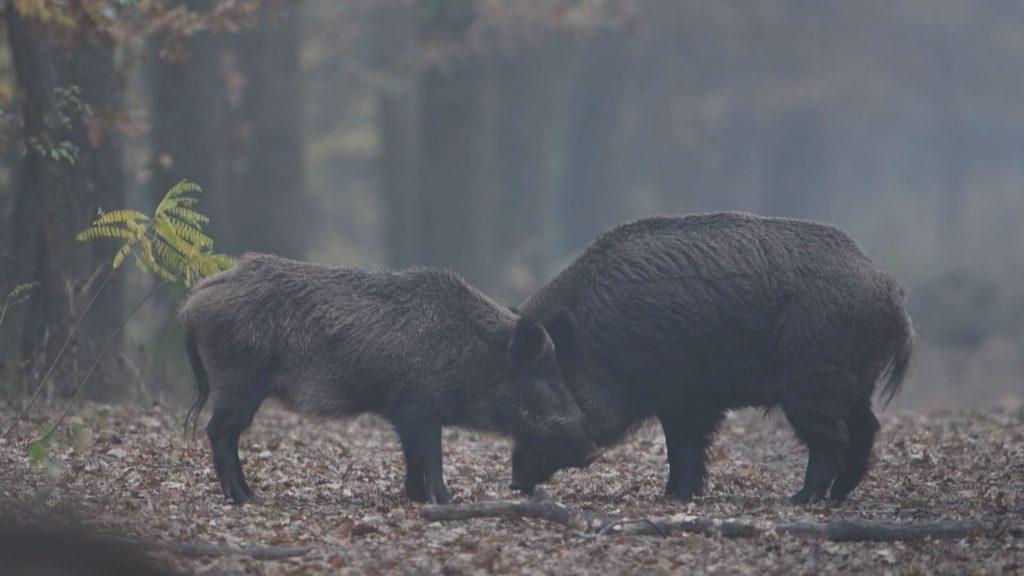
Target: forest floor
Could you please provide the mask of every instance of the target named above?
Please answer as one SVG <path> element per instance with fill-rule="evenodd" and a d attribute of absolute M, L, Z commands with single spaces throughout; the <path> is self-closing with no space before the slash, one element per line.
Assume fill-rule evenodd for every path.
<path fill-rule="evenodd" d="M 663 498 L 665 445 L 657 427 L 644 428 L 586 470 L 558 474 L 547 489 L 553 499 L 573 509 L 609 517 L 641 518 L 685 515 L 766 523 L 803 521 L 821 523 L 848 517 L 909 523 L 945 519 L 981 519 L 995 528 L 991 533 L 958 539 L 899 542 L 835 542 L 821 538 L 765 532 L 746 538 L 674 533 L 662 536 L 584 532 L 540 519 L 478 519 L 441 523 L 422 520 L 419 508 L 402 498 L 403 464 L 398 442 L 386 423 L 372 417 L 322 422 L 301 418 L 273 405 L 264 406 L 242 443 L 244 468 L 260 500 L 240 508 L 223 502 L 202 434 L 194 441 L 183 437 L 181 408 L 83 405 L 69 423 L 74 433 L 31 455 L 25 449 L 32 434 L 42 428 L 42 418 L 24 422 L 12 437 L 0 442 L 0 496 L 3 506 L 68 513 L 96 530 L 143 542 L 160 560 L 185 573 L 211 574 L 422 573 L 754 573 L 1024 573 L 1024 412 L 1019 408 L 928 413 L 898 412 L 883 415 L 873 470 L 843 505 L 790 506 L 785 497 L 800 486 L 806 456 L 783 419 L 746 410 L 728 417 L 712 450 L 707 496 L 685 505 Z M 508 489 L 510 444 L 507 439 L 453 428 L 444 433 L 446 475 L 455 503 L 523 499 Z M 252 546 L 280 550 L 294 546 L 309 547 L 288 558 L 260 559 Z M 241 554 L 207 556 L 193 544 L 213 545 L 220 552 L 250 547 Z M 11 410 L 0 412 L 0 424 L 10 423 Z M 165 545 L 170 542 L 189 543 L 178 549 Z"/>

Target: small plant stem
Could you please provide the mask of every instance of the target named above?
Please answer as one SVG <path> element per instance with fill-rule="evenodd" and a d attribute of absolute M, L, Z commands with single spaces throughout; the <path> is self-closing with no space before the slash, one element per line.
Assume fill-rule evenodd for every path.
<path fill-rule="evenodd" d="M 39 397 L 46 384 L 55 371 L 62 357 L 84 318 L 96 301 L 98 297 L 114 274 L 112 269 L 107 274 L 102 282 L 95 291 L 91 299 L 75 321 L 57 355 L 52 362 L 48 370 L 43 378 L 40 382 L 26 406 L 19 412 L 13 421 L 0 438 L 5 439 L 10 435 L 24 417 L 31 409 Z"/>
<path fill-rule="evenodd" d="M 86 375 L 78 386 L 73 397 L 58 420 L 48 433 L 35 442 L 43 442 L 60 427 L 81 395 L 87 382 L 88 382 L 98 366 L 104 355 L 128 321 L 146 301 L 164 287 L 171 283 L 170 281 L 162 281 L 148 292 L 144 297 L 139 300 L 133 308 L 122 320 L 115 330 L 107 340 L 104 346 L 98 354 Z"/>

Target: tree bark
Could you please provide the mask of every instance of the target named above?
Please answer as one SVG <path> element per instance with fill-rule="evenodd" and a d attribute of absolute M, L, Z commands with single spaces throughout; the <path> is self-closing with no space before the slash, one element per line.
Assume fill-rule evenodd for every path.
<path fill-rule="evenodd" d="M 222 73 L 241 83 L 237 103 L 229 108 L 226 196 L 234 226 L 231 234 L 222 239 L 221 248 L 229 253 L 248 251 L 272 252 L 287 257 L 302 258 L 308 238 L 301 227 L 307 215 L 303 198 L 303 153 L 301 103 L 301 71 L 299 62 L 301 3 L 290 3 L 280 9 L 272 3 L 265 3 L 261 10 L 256 28 L 244 31 L 231 41 Z"/>
<path fill-rule="evenodd" d="M 152 38 L 149 52 L 151 60 L 147 67 L 152 115 L 151 143 L 153 176 L 150 188 L 150 200 L 154 206 L 173 185 L 185 178 L 203 187 L 202 209 L 211 219 L 209 231 L 214 240 L 232 238 L 234 229 L 224 171 L 227 127 L 226 122 L 227 95 L 220 71 L 224 39 L 204 32 L 184 41 L 183 54 L 173 60 L 162 56 L 163 38 Z M 183 4 L 192 10 L 203 12 L 209 10 L 210 0 L 188 0 Z M 223 251 L 219 241 L 216 249 Z"/>
<path fill-rule="evenodd" d="M 401 2 L 385 1 L 376 3 L 370 17 L 374 34 L 369 56 L 369 63 L 383 80 L 377 88 L 376 101 L 376 119 L 381 141 L 378 157 L 378 183 L 383 215 L 381 233 L 389 264 L 393 267 L 404 267 L 417 263 L 420 201 L 417 180 L 419 131 L 418 126 L 418 98 L 414 64 L 417 44 L 417 28 L 414 13 Z"/>
<path fill-rule="evenodd" d="M 423 73 L 419 89 L 419 122 L 420 126 L 417 180 L 420 187 L 420 239 L 416 261 L 421 264 L 451 268 L 476 283 L 483 281 L 481 239 L 480 196 L 477 192 L 478 142 L 478 99 L 480 71 L 476 62 L 461 62 L 453 65 L 450 70 L 432 69 Z"/>
<path fill-rule="evenodd" d="M 610 31 L 600 31 L 594 35 L 584 55 L 578 80 L 573 93 L 566 143 L 566 164 L 560 213 L 564 228 L 562 236 L 563 249 L 572 252 L 585 245 L 603 230 L 615 224 L 621 212 L 619 201 L 622 195 L 616 179 L 615 140 L 618 114 L 625 86 L 626 51 L 621 34 Z"/>
<path fill-rule="evenodd" d="M 545 43 L 509 54 L 499 54 L 489 60 L 483 91 L 483 142 L 482 177 L 478 192 L 481 197 L 483 218 L 493 226 L 486 235 L 485 253 L 490 257 L 484 262 L 485 290 L 513 301 L 523 300 L 542 282 L 547 262 L 544 257 L 549 235 L 546 198 L 553 176 L 549 160 L 555 151 L 554 132 L 549 127 L 554 96 L 552 82 L 559 60 L 549 44 Z"/>
<path fill-rule="evenodd" d="M 53 26 L 20 15 L 15 8 L 6 10 L 8 33 L 23 113 L 25 153 L 21 161 L 17 210 L 20 221 L 15 252 L 24 255 L 39 286 L 24 313 L 20 338 L 22 359 L 33 360 L 36 372 L 45 369 L 88 296 L 99 266 L 107 266 L 112 247 L 107 242 L 77 243 L 74 238 L 77 232 L 89 224 L 100 208 L 108 210 L 122 208 L 124 201 L 119 135 L 114 127 L 103 121 L 104 115 L 120 108 L 120 83 L 114 63 L 112 42 L 96 29 L 83 24 L 72 39 Z M 64 394 L 74 389 L 78 359 L 90 361 L 99 344 L 121 319 L 122 285 L 116 278 L 106 286 L 72 344 L 72 351 L 55 378 L 55 391 Z M 123 391 L 119 379 L 113 378 L 111 362 L 90 392 L 107 398 Z"/>

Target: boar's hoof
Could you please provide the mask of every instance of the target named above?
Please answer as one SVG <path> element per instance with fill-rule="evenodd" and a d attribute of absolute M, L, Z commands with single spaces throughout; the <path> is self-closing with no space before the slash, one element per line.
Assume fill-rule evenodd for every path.
<path fill-rule="evenodd" d="M 450 494 L 446 486 L 442 483 L 435 483 L 422 486 L 407 485 L 406 494 L 409 500 L 419 503 L 438 504 L 445 504 L 449 503 L 451 499 Z"/>
<path fill-rule="evenodd" d="M 816 493 L 812 490 L 805 487 L 795 494 L 789 499 L 792 504 L 800 505 L 807 504 L 813 504 L 823 500 L 822 495 Z"/>
<path fill-rule="evenodd" d="M 517 491 L 527 495 L 532 495 L 535 489 L 535 485 L 522 482 L 514 481 L 508 486 L 512 490 Z"/>
<path fill-rule="evenodd" d="M 449 503 L 451 499 L 449 491 L 444 484 L 434 487 L 428 498 L 428 503 L 435 504 L 445 504 Z"/>
<path fill-rule="evenodd" d="M 666 497 L 672 500 L 683 502 L 687 502 L 692 501 L 694 497 L 699 495 L 698 491 L 691 489 L 670 487 L 666 489 Z"/>
<path fill-rule="evenodd" d="M 222 492 L 227 500 L 236 505 L 242 505 L 255 499 L 253 492 L 243 480 L 239 482 L 234 478 L 226 478 L 222 483 Z"/>
<path fill-rule="evenodd" d="M 254 497 L 250 495 L 243 493 L 234 493 L 227 496 L 226 495 L 226 499 L 232 504 L 240 506 L 253 501 Z"/>

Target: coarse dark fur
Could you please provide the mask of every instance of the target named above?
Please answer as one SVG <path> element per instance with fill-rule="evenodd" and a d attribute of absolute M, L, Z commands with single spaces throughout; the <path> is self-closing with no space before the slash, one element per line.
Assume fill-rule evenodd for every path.
<path fill-rule="evenodd" d="M 235 267 L 205 279 L 192 290 L 179 315 L 185 329 L 187 353 L 196 378 L 197 398 L 185 421 L 193 426 L 211 390 L 215 393 L 213 413 L 207 428 L 217 474 L 225 496 L 240 504 L 253 495 L 244 478 L 238 454 L 238 441 L 266 397 L 275 395 L 296 411 L 316 416 L 339 417 L 369 412 L 384 416 L 396 428 L 406 459 L 406 494 L 414 501 L 446 502 L 450 498 L 442 476 L 441 427 L 458 425 L 507 433 L 527 445 L 557 445 L 560 465 L 583 465 L 596 449 L 584 430 L 581 415 L 564 386 L 550 339 L 540 324 L 522 319 L 507 307 L 498 305 L 451 272 L 422 268 L 396 272 L 327 267 L 253 253 L 240 259 Z"/>
<path fill-rule="evenodd" d="M 839 501 L 858 485 L 867 469 L 878 422 L 870 407 L 877 380 L 885 381 L 882 393 L 887 402 L 900 390 L 913 352 L 913 332 L 899 284 L 873 264 L 850 237 L 834 227 L 812 222 L 735 213 L 646 218 L 620 225 L 597 239 L 583 254 L 520 307 L 524 315 L 544 322 L 552 338 L 566 383 L 586 417 L 590 431 L 599 446 L 612 445 L 643 420 L 657 416 L 665 434 L 670 468 L 666 494 L 684 500 L 700 493 L 704 485 L 707 447 L 727 410 L 745 407 L 781 408 L 810 453 L 803 488 L 791 498 L 800 504 L 830 496 Z M 558 469 L 529 447 L 517 446 L 513 458 L 514 486 L 529 491 Z"/>

